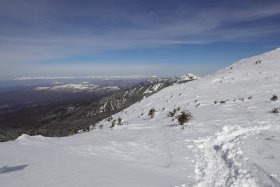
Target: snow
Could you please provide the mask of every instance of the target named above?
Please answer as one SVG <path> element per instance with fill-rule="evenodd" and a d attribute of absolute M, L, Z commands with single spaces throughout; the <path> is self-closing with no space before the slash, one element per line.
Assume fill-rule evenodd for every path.
<path fill-rule="evenodd" d="M 202 151 L 202 155 L 198 157 L 195 170 L 197 182 L 196 186 L 211 186 L 213 183 L 216 186 L 258 186 L 259 181 L 255 180 L 254 172 L 253 173 L 247 169 L 251 166 L 248 164 L 243 152 L 240 148 L 241 141 L 253 135 L 258 134 L 262 131 L 267 130 L 275 130 L 279 131 L 279 125 L 272 125 L 268 125 L 254 126 L 255 127 L 246 128 L 238 126 L 227 126 L 223 127 L 223 131 L 219 133 L 216 133 L 216 136 L 194 141 L 197 146 L 198 150 Z M 280 183 L 276 182 L 272 180 L 268 180 L 269 185 L 275 184 L 280 185 Z"/>
<path fill-rule="evenodd" d="M 153 91 L 157 91 L 162 85 L 162 83 L 157 83 L 159 84 L 154 85 L 152 89 Z"/>
<path fill-rule="evenodd" d="M 49 87 L 37 87 L 36 86 L 35 91 L 51 91 L 55 92 L 68 91 L 72 92 L 87 91 L 93 91 L 108 90 L 117 90 L 121 89 L 115 86 L 109 87 L 100 87 L 99 85 L 87 83 L 82 83 L 80 84 L 67 84 L 55 86 Z"/>
<path fill-rule="evenodd" d="M 198 79 L 199 77 L 193 74 L 189 73 L 188 74 L 181 76 L 180 79 L 182 81 L 189 81 Z"/>
<path fill-rule="evenodd" d="M 129 91 L 126 91 L 123 97 L 123 99 L 124 99 L 128 92 Z"/>
<path fill-rule="evenodd" d="M 109 101 L 107 100 L 104 104 L 104 105 L 100 107 L 99 111 L 100 113 L 104 111 L 105 110 L 107 105 Z"/>
<path fill-rule="evenodd" d="M 160 79 L 162 78 L 160 78 L 156 76 L 152 76 L 145 81 L 150 84 L 154 84 L 162 80 Z"/>
<path fill-rule="evenodd" d="M 117 86 L 106 86 L 108 87 L 103 87 L 103 89 L 115 90 L 119 90 L 121 89 Z"/>
<path fill-rule="evenodd" d="M 129 94 L 130 95 L 132 95 L 135 91 L 137 88 L 137 87 L 133 89 Z"/>
<path fill-rule="evenodd" d="M 280 115 L 271 113 L 272 108 L 280 106 L 280 101 L 271 101 L 270 98 L 275 94 L 280 96 L 280 49 L 245 59 L 212 74 L 184 84 L 176 84 L 166 88 L 117 114 L 113 115 L 114 120 L 120 117 L 128 125 L 116 126 L 113 130 L 108 127 L 112 124 L 105 120 L 98 123 L 95 130 L 73 136 L 60 138 L 48 138 L 40 136 L 21 135 L 17 140 L 0 144 L 0 186 L 143 186 L 179 186 L 212 187 L 228 186 L 232 187 L 279 186 L 280 176 Z M 192 112 L 193 118 L 183 129 L 166 114 L 177 107 Z M 154 118 L 150 119 L 147 114 L 152 107 L 156 110 Z M 99 129 L 98 125 L 103 125 L 103 129 Z M 262 62 L 256 64 L 258 60 Z"/>
<path fill-rule="evenodd" d="M 37 87 L 33 90 L 38 91 L 49 90 L 51 88 L 49 87 Z"/>
<path fill-rule="evenodd" d="M 163 84 L 164 83 L 158 83 L 150 86 L 149 87 L 147 90 L 145 90 L 144 94 L 149 94 L 157 91 Z"/>

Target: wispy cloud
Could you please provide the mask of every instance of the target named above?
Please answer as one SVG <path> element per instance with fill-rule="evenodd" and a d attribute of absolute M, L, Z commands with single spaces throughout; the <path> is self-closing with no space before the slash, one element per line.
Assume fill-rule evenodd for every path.
<path fill-rule="evenodd" d="M 115 1 L 111 0 L 103 1 L 62 1 L 32 0 L 5 0 L 1 2 L 0 11 L 0 22 L 1 26 L 0 31 L 0 63 L 2 67 L 6 66 L 7 69 L 31 62 L 35 63 L 42 60 L 60 58 L 76 55 L 93 55 L 99 52 L 140 48 L 157 48 L 170 45 L 203 44 L 220 41 L 241 41 L 245 39 L 251 40 L 280 32 L 278 24 L 265 24 L 259 20 L 280 16 L 280 2 L 272 0 L 264 1 L 257 0 L 255 1 L 246 0 L 228 1 L 184 1 L 180 0 L 176 1 L 151 1 L 125 0 Z M 254 25 L 246 24 L 254 21 Z M 241 24 L 236 27 L 233 27 L 237 24 Z"/>

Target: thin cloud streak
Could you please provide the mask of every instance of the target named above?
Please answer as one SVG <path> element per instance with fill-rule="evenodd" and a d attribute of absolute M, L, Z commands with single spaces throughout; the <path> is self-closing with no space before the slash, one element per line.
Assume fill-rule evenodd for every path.
<path fill-rule="evenodd" d="M 278 25 L 255 24 L 254 27 L 245 25 L 234 28 L 231 27 L 237 23 L 243 23 L 256 21 L 274 16 L 280 16 L 280 2 L 276 1 L 270 0 L 265 3 L 262 1 L 218 1 L 212 4 L 204 1 L 181 1 L 150 2 L 121 0 L 117 3 L 111 0 L 105 1 L 83 1 L 79 3 L 75 1 L 19 0 L 4 0 L 1 5 L 0 10 L 0 24 L 2 25 L 0 29 L 0 65 L 5 66 L 7 70 L 30 63 L 35 63 L 39 66 L 41 61 L 52 59 L 59 59 L 77 55 L 93 55 L 102 52 L 108 52 L 118 50 L 127 50 L 141 48 L 157 48 L 176 45 L 201 45 L 216 42 L 254 40 L 273 34 L 280 33 Z M 206 6 L 201 6 L 200 2 L 206 3 Z"/>
<path fill-rule="evenodd" d="M 39 65 L 35 64 L 26 65 L 18 69 L 15 66 L 13 72 L 8 71 L 9 68 L 12 68 L 9 65 L 8 69 L 3 66 L 3 70 L 2 76 L 7 77 L 10 79 L 21 77 L 30 77 L 30 74 L 25 72 L 37 72 L 33 73 L 33 77 L 107 77 L 110 75 L 109 77 L 129 77 L 133 75 L 139 77 L 152 76 L 156 75 L 157 76 L 165 77 L 172 76 L 180 76 L 191 72 L 196 74 L 201 75 L 214 71 L 215 69 L 223 67 L 221 64 L 213 65 L 198 64 L 194 63 L 192 64 L 177 64 L 175 67 L 174 64 L 160 64 L 138 65 L 134 65 L 120 64 L 116 65 L 96 64 L 73 64 L 65 66 L 66 65 Z M 73 76 L 67 76 L 71 74 Z"/>

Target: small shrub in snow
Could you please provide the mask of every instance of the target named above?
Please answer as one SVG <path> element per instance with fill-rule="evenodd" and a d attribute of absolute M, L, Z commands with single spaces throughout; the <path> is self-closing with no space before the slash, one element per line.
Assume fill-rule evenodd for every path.
<path fill-rule="evenodd" d="M 89 132 L 90 130 L 90 126 L 88 126 L 83 129 L 85 132 Z"/>
<path fill-rule="evenodd" d="M 107 118 L 107 121 L 110 121 L 114 118 L 111 116 Z"/>
<path fill-rule="evenodd" d="M 196 107 L 200 106 L 200 104 L 199 102 L 196 106 Z"/>
<path fill-rule="evenodd" d="M 100 124 L 99 129 L 102 129 L 103 127 L 103 125 L 101 125 Z"/>
<path fill-rule="evenodd" d="M 227 102 L 223 100 L 220 101 L 221 104 L 225 104 Z"/>
<path fill-rule="evenodd" d="M 174 117 L 175 113 L 170 111 L 169 111 L 167 115 L 169 117 Z"/>
<path fill-rule="evenodd" d="M 38 135 L 36 131 L 31 130 L 28 134 L 30 136 L 34 136 Z"/>
<path fill-rule="evenodd" d="M 150 118 L 153 118 L 155 114 L 156 110 L 153 108 L 149 110 L 148 115 Z"/>
<path fill-rule="evenodd" d="M 238 100 L 243 101 L 244 101 L 244 98 L 238 98 Z"/>
<path fill-rule="evenodd" d="M 258 60 L 254 63 L 256 64 L 260 64 L 261 62 L 261 60 Z"/>
<path fill-rule="evenodd" d="M 278 96 L 274 95 L 273 95 L 270 100 L 273 101 L 274 101 L 278 100 Z"/>
<path fill-rule="evenodd" d="M 252 96 L 250 96 L 249 95 L 248 100 L 252 99 Z"/>
<path fill-rule="evenodd" d="M 177 116 L 178 122 L 180 125 L 183 125 L 189 121 L 192 117 L 191 113 L 190 112 L 186 112 L 182 111 L 180 115 Z"/>
<path fill-rule="evenodd" d="M 88 130 L 91 131 L 95 129 L 95 124 L 91 125 L 90 125 Z"/>
<path fill-rule="evenodd" d="M 177 111 L 175 108 L 172 112 L 170 110 L 167 116 L 170 117 L 174 117 Z"/>
<path fill-rule="evenodd" d="M 275 114 L 278 113 L 279 113 L 279 108 L 273 108 L 271 112 Z"/>
<path fill-rule="evenodd" d="M 217 104 L 219 102 L 216 100 L 215 99 L 214 104 Z"/>
<path fill-rule="evenodd" d="M 78 130 L 76 129 L 68 129 L 68 136 L 70 136 L 78 133 Z"/>
<path fill-rule="evenodd" d="M 88 132 L 83 129 L 80 129 L 80 131 L 79 129 L 77 133 L 80 134 L 86 132 Z"/>
<path fill-rule="evenodd" d="M 119 126 L 123 125 L 122 120 L 122 118 L 120 116 L 118 119 L 118 124 Z"/>
<path fill-rule="evenodd" d="M 115 127 L 116 123 L 116 122 L 115 118 L 112 122 L 112 125 L 110 127 L 111 129 Z"/>

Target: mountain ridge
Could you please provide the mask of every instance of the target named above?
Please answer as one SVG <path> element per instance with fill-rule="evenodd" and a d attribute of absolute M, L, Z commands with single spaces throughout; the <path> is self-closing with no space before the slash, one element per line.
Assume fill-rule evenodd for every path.
<path fill-rule="evenodd" d="M 280 108 L 279 99 L 272 99 L 274 95 L 280 95 L 279 81 L 280 77 L 280 50 L 275 50 L 270 53 L 249 58 L 241 63 L 237 63 L 195 81 L 169 86 L 150 96 L 143 99 L 115 114 L 109 119 L 105 119 L 94 125 L 91 131 L 73 136 L 62 138 L 49 138 L 38 136 L 33 137 L 24 135 L 15 141 L 0 144 L 0 154 L 3 160 L 16 165 L 30 164 L 17 175 L 26 178 L 20 185 L 39 184 L 47 186 L 54 182 L 59 185 L 74 186 L 80 185 L 85 186 L 191 186 L 197 187 L 212 186 L 218 187 L 223 186 L 236 187 L 279 186 L 280 176 L 280 155 L 279 151 L 280 135 L 280 123 L 279 114 L 272 112 L 274 108 Z M 192 119 L 182 127 L 177 120 L 182 111 L 187 111 L 191 113 Z M 14 175 L 0 176 L 0 184 L 18 185 L 17 181 L 13 180 Z M 50 170 L 55 171 L 47 181 L 45 177 Z M 49 158 L 53 158 L 54 165 L 49 165 Z M 91 180 L 93 173 L 95 180 Z M 174 111 L 174 115 L 169 114 Z M 38 155 L 43 156 L 38 159 Z M 59 155 L 64 155 L 62 159 Z"/>

